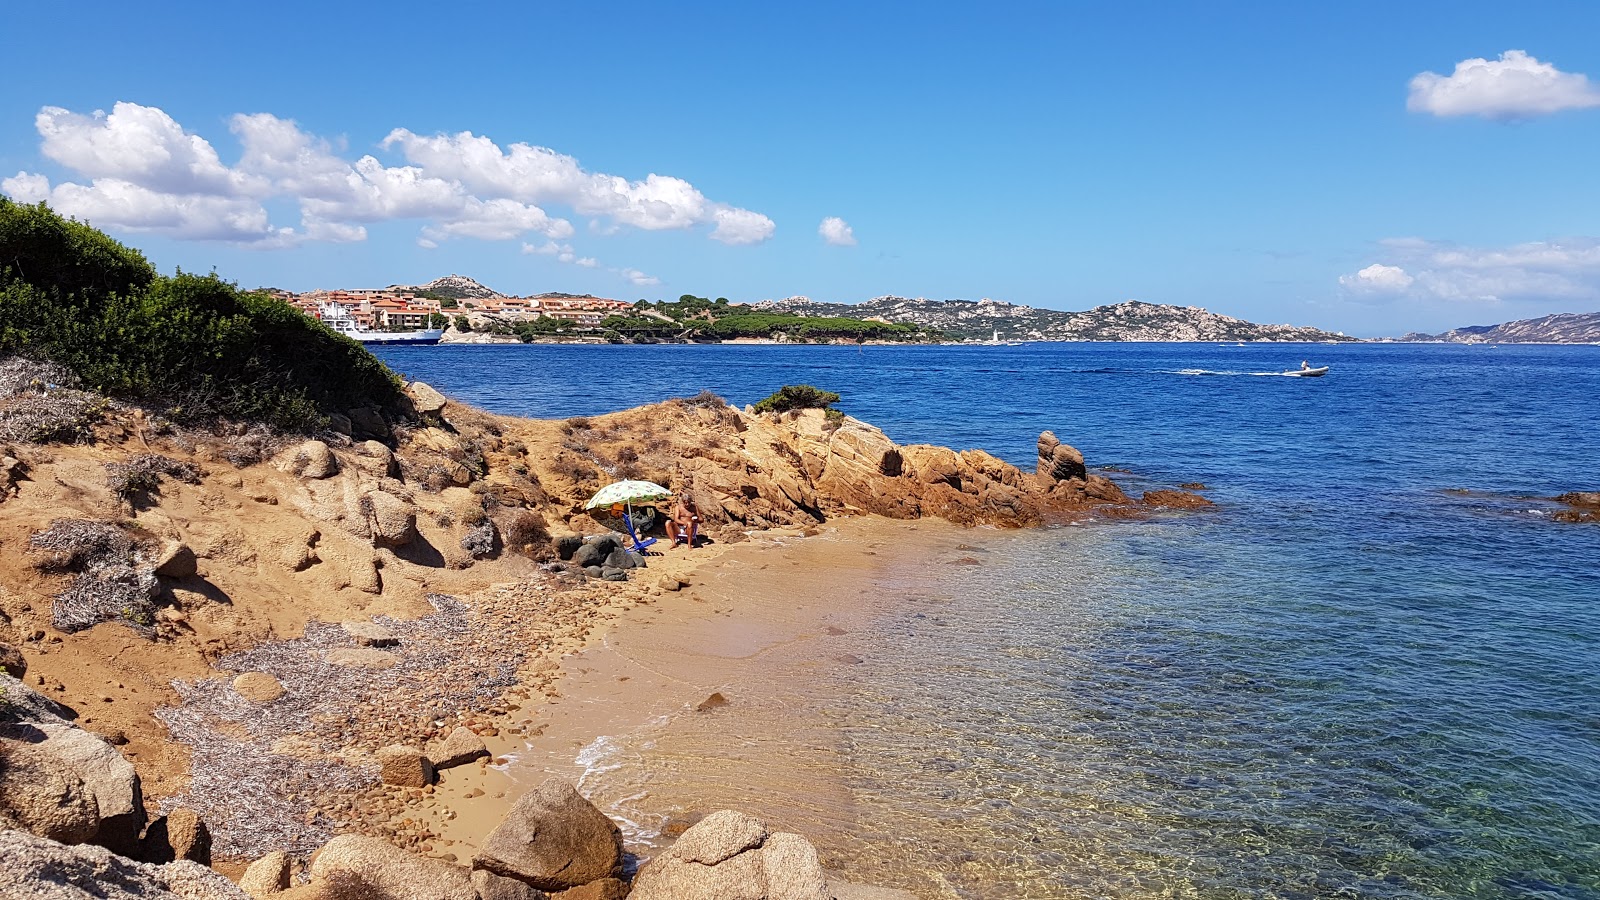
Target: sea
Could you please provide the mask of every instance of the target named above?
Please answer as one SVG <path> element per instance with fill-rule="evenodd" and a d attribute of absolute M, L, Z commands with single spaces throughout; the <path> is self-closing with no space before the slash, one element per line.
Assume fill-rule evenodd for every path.
<path fill-rule="evenodd" d="M 1556 522 L 1550 496 L 1600 488 L 1600 347 L 1518 345 L 1073 343 L 1006 346 L 446 346 L 376 350 L 395 370 L 495 412 L 541 417 L 592 415 L 709 389 L 742 406 L 786 384 L 809 383 L 841 394 L 839 407 L 901 441 L 981 448 L 1031 470 L 1038 433 L 1049 428 L 1128 490 L 1202 482 L 1215 510 L 1082 527 L 972 532 L 977 566 L 917 566 L 913 557 L 885 591 L 912 590 L 939 602 L 889 608 L 862 637 L 860 665 L 820 686 L 864 835 L 842 861 L 928 896 L 987 898 L 1600 898 L 1600 525 Z M 1332 367 L 1325 378 L 1283 377 L 1303 361 Z"/>

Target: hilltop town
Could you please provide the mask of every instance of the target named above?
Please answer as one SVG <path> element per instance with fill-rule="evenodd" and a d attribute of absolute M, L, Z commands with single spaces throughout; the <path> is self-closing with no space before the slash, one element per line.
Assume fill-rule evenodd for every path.
<path fill-rule="evenodd" d="M 501 294 L 465 276 L 450 275 L 419 286 L 392 285 L 386 288 L 317 290 L 299 293 L 270 288 L 265 292 L 315 318 L 322 318 L 329 305 L 336 304 L 362 328 L 378 331 L 405 331 L 452 326 L 458 332 L 505 326 L 545 318 L 584 327 L 597 327 L 607 316 L 630 312 L 634 304 L 614 299 L 554 292 L 520 297 Z"/>

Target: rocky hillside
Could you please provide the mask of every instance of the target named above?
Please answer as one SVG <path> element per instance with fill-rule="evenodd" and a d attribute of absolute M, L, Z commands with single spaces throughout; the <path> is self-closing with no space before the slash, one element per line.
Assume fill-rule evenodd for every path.
<path fill-rule="evenodd" d="M 1600 313 L 1559 314 L 1492 325 L 1468 326 L 1436 334 L 1414 332 L 1405 335 L 1398 340 L 1410 342 L 1490 343 L 1600 343 Z"/>
<path fill-rule="evenodd" d="M 1085 341 L 1349 341 L 1356 339 L 1315 328 L 1286 325 L 1263 325 L 1209 312 L 1200 308 L 1155 304 L 1132 300 L 1079 312 L 1043 309 L 993 300 L 938 300 L 884 296 L 859 304 L 823 303 L 801 297 L 757 303 L 755 308 L 808 316 L 872 317 L 937 329 L 957 339 L 991 339 L 997 330 L 1002 340 Z"/>
<path fill-rule="evenodd" d="M 451 274 L 423 284 L 414 286 L 392 285 L 393 289 L 411 289 L 444 298 L 459 300 L 464 299 L 496 299 L 506 296 L 469 277 L 457 274 Z"/>

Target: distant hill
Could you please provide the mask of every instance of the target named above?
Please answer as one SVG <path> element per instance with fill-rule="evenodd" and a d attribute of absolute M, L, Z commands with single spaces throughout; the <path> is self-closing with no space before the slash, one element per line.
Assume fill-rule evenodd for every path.
<path fill-rule="evenodd" d="M 1498 343 L 1600 343 L 1600 313 L 1579 314 L 1559 314 L 1492 325 L 1469 326 L 1450 330 L 1439 334 L 1409 333 L 1398 339 L 1406 342 Z"/>
<path fill-rule="evenodd" d="M 756 309 L 810 316 L 872 318 L 936 329 L 954 338 L 991 339 L 997 330 L 1001 340 L 1088 341 L 1355 341 L 1352 337 L 1309 327 L 1258 324 L 1196 308 L 1129 301 L 1078 312 L 1042 309 L 995 300 L 934 300 L 885 296 L 858 304 L 824 303 L 801 297 L 756 303 Z"/>
<path fill-rule="evenodd" d="M 456 274 L 451 274 L 421 285 L 410 286 L 406 285 L 391 285 L 392 290 L 411 289 L 421 293 L 426 293 L 437 297 L 457 300 L 468 299 L 497 299 L 506 296 L 470 278 Z"/>

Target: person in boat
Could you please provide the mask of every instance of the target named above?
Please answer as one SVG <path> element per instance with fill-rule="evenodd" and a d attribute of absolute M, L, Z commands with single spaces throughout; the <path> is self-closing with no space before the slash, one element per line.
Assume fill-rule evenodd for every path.
<path fill-rule="evenodd" d="M 1302 371 L 1306 371 L 1310 369 L 1309 363 L 1307 360 L 1303 360 L 1300 367 Z"/>
<path fill-rule="evenodd" d="M 678 493 L 675 498 L 672 514 L 665 527 L 672 546 L 681 541 L 693 548 L 697 535 L 700 519 L 694 498 L 686 493 Z"/>

